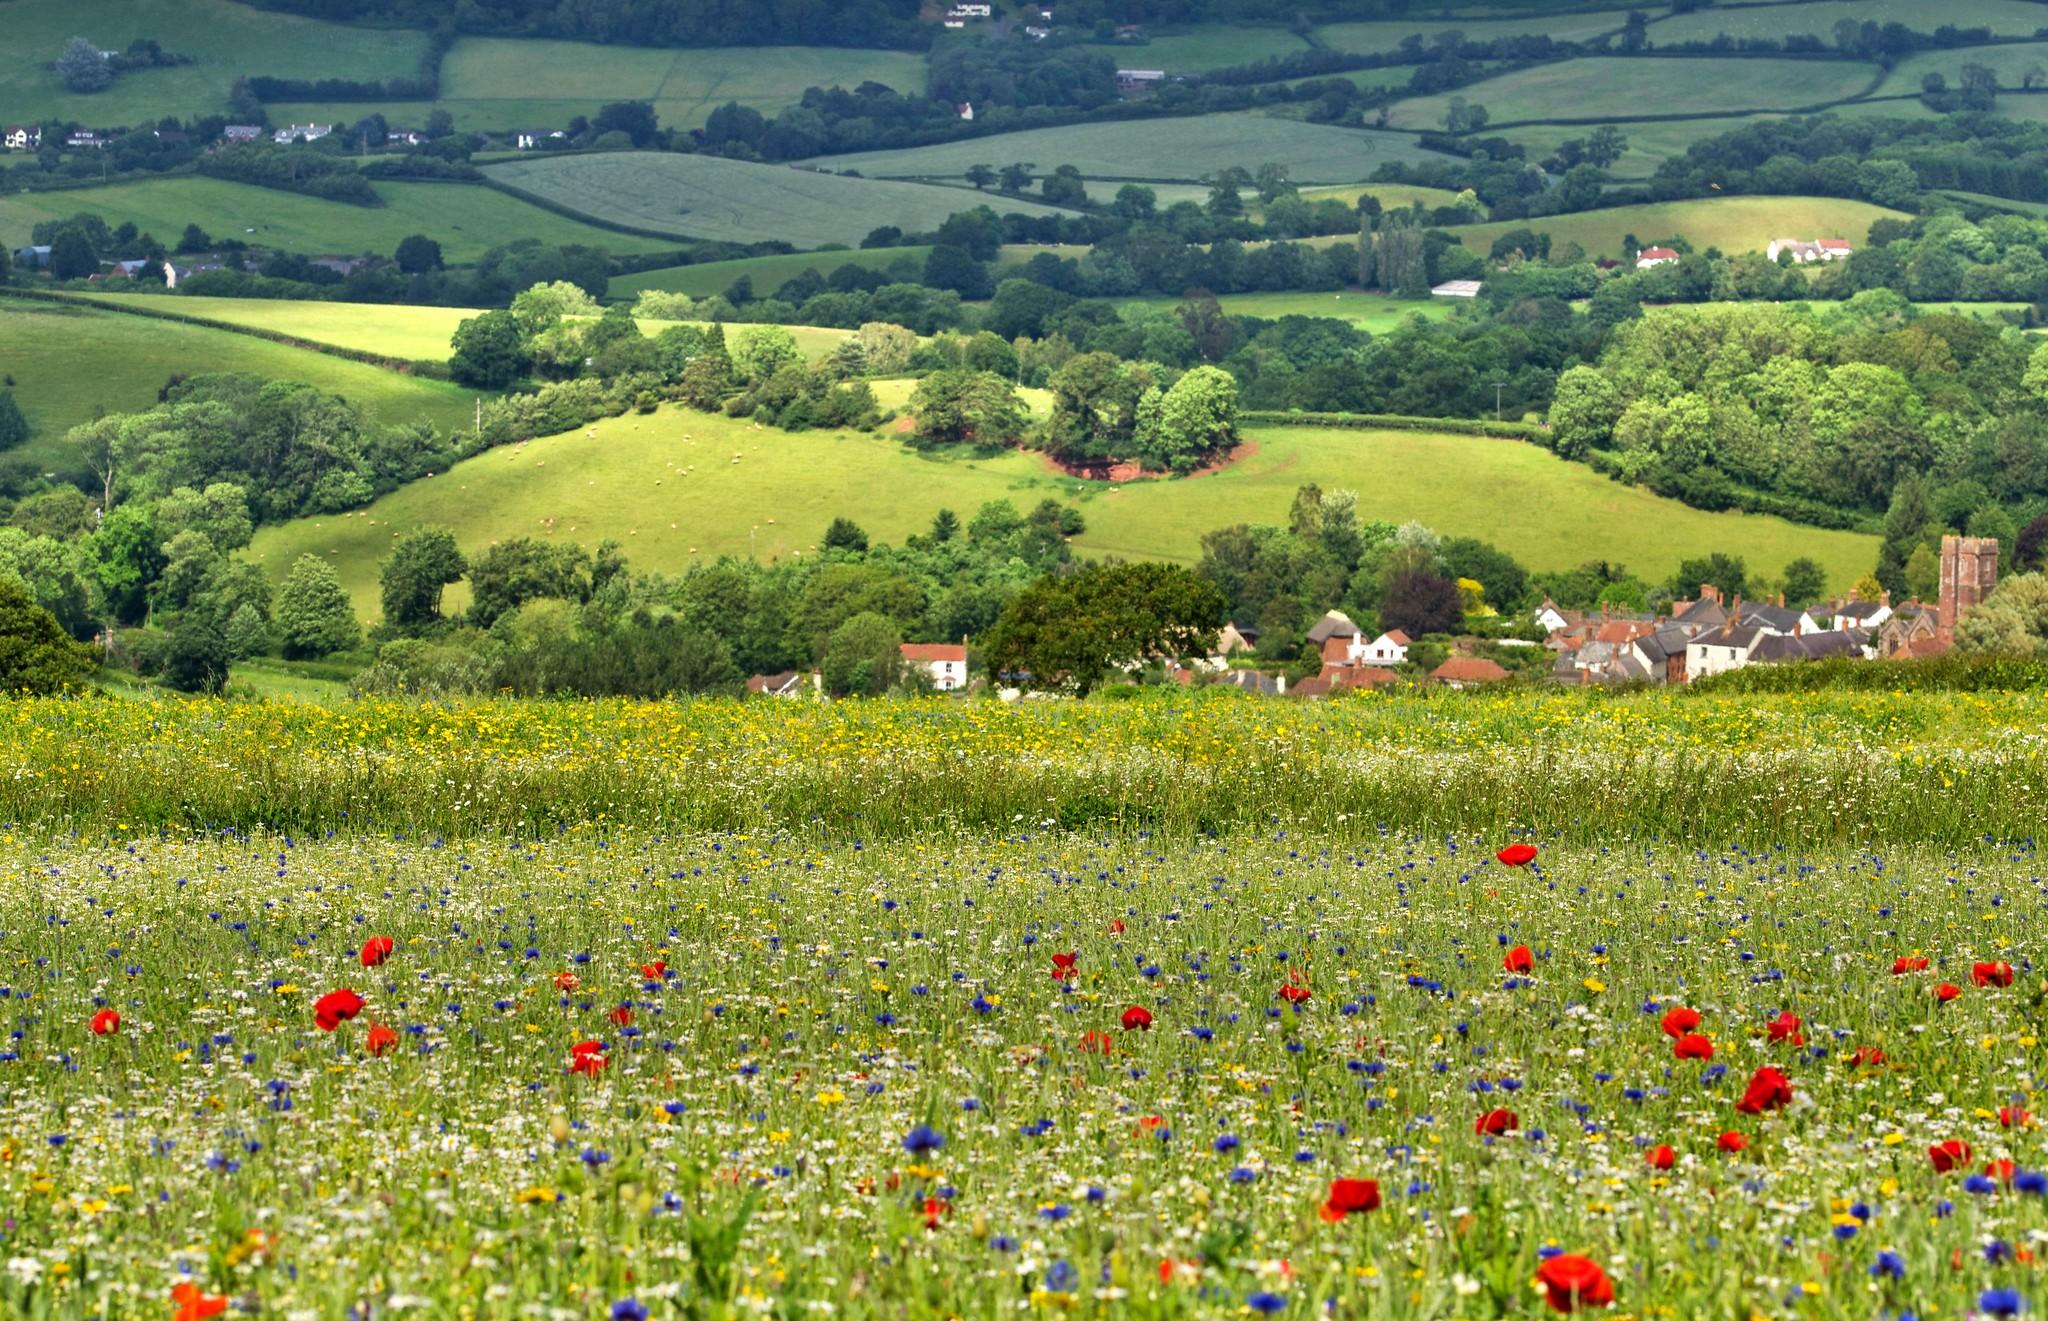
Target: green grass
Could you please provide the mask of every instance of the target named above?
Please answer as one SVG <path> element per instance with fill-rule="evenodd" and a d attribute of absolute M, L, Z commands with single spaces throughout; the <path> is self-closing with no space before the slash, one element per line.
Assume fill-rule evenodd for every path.
<path fill-rule="evenodd" d="M 1495 238 L 1509 230 L 1526 227 L 1551 234 L 1554 246 L 1576 240 L 1590 256 L 1624 257 L 1623 236 L 1632 233 L 1644 244 L 1675 235 L 1686 238 L 1698 252 L 1714 246 L 1729 254 L 1764 251 L 1773 238 L 1843 237 L 1860 244 L 1876 219 L 1901 217 L 1900 213 L 1860 201 L 1826 198 L 1740 196 L 1639 205 L 1528 220 L 1465 226 L 1456 230 L 1468 248 L 1485 256 Z"/>
<path fill-rule="evenodd" d="M 1388 332 L 1414 315 L 1436 320 L 1450 316 L 1454 309 L 1452 300 L 1438 299 L 1419 302 L 1373 293 L 1349 291 L 1339 292 L 1290 292 L 1235 294 L 1219 297 L 1220 305 L 1231 315 L 1275 319 L 1294 315 L 1341 320 L 1373 333 Z M 1168 296 L 1120 300 L 1119 306 L 1126 310 L 1173 310 L 1182 300 Z"/>
<path fill-rule="evenodd" d="M 472 262 L 490 248 L 527 237 L 553 244 L 586 244 L 623 254 L 676 248 L 673 242 L 624 234 L 573 220 L 481 184 L 377 183 L 386 205 L 367 208 L 211 178 L 181 176 L 73 190 L 0 195 L 0 237 L 13 246 L 26 243 L 35 223 L 88 211 L 101 215 L 112 227 L 128 221 L 172 246 L 187 223 L 196 223 L 217 239 L 233 239 L 310 254 L 391 253 L 405 236 L 423 232 L 441 244 L 446 261 Z"/>
<path fill-rule="evenodd" d="M 2048 23 L 2040 5 L 2022 0 L 1947 0 L 1933 8 L 1922 0 L 1814 0 L 1810 3 L 1756 5 L 1737 8 L 1705 8 L 1690 14 L 1664 17 L 1652 22 L 1647 31 L 1653 45 L 1669 45 L 1692 40 L 1709 41 L 1722 32 L 1737 38 L 1781 38 L 1792 35 L 1814 35 L 1832 47 L 1834 25 L 1843 18 L 1881 24 L 1896 22 L 1922 32 L 1948 23 L 1960 28 L 1989 27 L 1997 36 L 2030 36 Z"/>
<path fill-rule="evenodd" d="M 1102 123 L 1034 130 L 922 147 L 821 158 L 817 163 L 833 169 L 855 169 L 875 178 L 960 178 L 972 165 L 1032 162 L 1045 171 L 1069 163 L 1091 178 L 1192 182 L 1233 164 L 1252 168 L 1269 161 L 1288 165 L 1297 183 L 1348 183 L 1368 178 L 1381 162 L 1437 159 L 1404 134 L 1341 128 L 1249 114 L 1219 114 L 1134 123 Z"/>
<path fill-rule="evenodd" d="M 612 297 L 631 297 L 646 289 L 683 293 L 699 298 L 721 294 L 743 275 L 751 279 L 757 296 L 768 296 L 784 283 L 810 269 L 826 275 L 846 264 L 884 271 L 896 261 L 907 259 L 921 268 L 931 248 L 916 246 L 899 248 L 783 254 L 663 268 L 613 278 L 608 289 Z"/>
<path fill-rule="evenodd" d="M 374 79 L 415 76 L 429 40 L 425 32 L 325 23 L 222 0 L 10 0 L 0 7 L 0 41 L 7 55 L 0 62 L 0 123 L 76 120 L 91 126 L 142 125 L 168 114 L 186 117 L 228 113 L 231 84 L 239 75 L 262 74 L 284 77 Z M 136 38 L 154 38 L 166 52 L 194 57 L 193 64 L 121 74 L 109 89 L 89 95 L 72 94 L 45 64 L 55 59 L 66 39 L 82 35 L 105 49 L 124 49 Z"/>
<path fill-rule="evenodd" d="M 1076 545 L 1086 553 L 1193 561 L 1203 532 L 1239 521 L 1282 523 L 1296 488 L 1305 483 L 1360 492 L 1360 517 L 1423 521 L 1447 535 L 1484 536 L 1537 569 L 1562 569 L 1604 557 L 1654 580 L 1667 576 L 1686 557 L 1727 550 L 1772 573 L 1802 554 L 1821 561 L 1834 588 L 1844 588 L 1874 562 L 1876 539 L 1743 515 L 1697 511 L 1614 482 L 1523 442 L 1418 433 L 1279 428 L 1257 432 L 1257 450 L 1221 473 L 1183 481 L 1147 481 L 1116 487 L 1064 477 L 1035 454 L 1011 452 L 987 459 L 921 456 L 891 437 L 769 431 L 720 417 L 667 408 L 478 456 L 345 516 L 322 516 L 262 530 L 248 554 L 277 578 L 304 552 L 332 562 L 366 620 L 376 615 L 377 567 L 395 537 L 420 526 L 449 525 L 465 549 L 524 534 L 588 544 L 618 538 L 637 569 L 673 572 L 726 553 L 784 558 L 810 554 L 833 516 L 854 516 L 876 540 L 899 541 L 946 506 L 965 516 L 988 499 L 1009 498 L 1024 506 L 1049 496 L 1080 503 L 1089 526 Z"/>
<path fill-rule="evenodd" d="M 1860 95 L 1877 72 L 1872 66 L 1839 61 L 1806 61 L 1768 58 L 1692 59 L 1614 57 L 1560 62 L 1532 67 L 1446 93 L 1399 102 L 1392 108 L 1392 126 L 1412 130 L 1440 128 L 1453 94 L 1487 109 L 1496 125 L 1535 119 L 1625 119 L 1641 114 L 1707 113 L 1731 110 L 1785 110 Z"/>
<path fill-rule="evenodd" d="M 1962 66 L 1967 63 L 1984 64 L 1997 72 L 2001 85 L 2018 88 L 2029 69 L 2048 70 L 2048 42 L 2029 42 L 2007 45 L 1914 53 L 1899 62 L 1879 90 L 1885 94 L 1920 94 L 1922 77 L 1932 71 L 1944 74 L 1951 89 L 1960 87 Z M 2009 96 L 1999 99 L 1999 113 L 2007 113 L 2007 107 L 2048 99 L 2034 96 Z M 2048 27 L 2048 11 L 2043 11 L 2041 26 Z M 2038 78 L 2036 86 L 2048 85 L 2048 78 Z"/>
<path fill-rule="evenodd" d="M 1282 26 L 1203 24 L 1183 32 L 1149 36 L 1144 44 L 1115 43 L 1101 48 L 1123 68 L 1163 69 L 1170 73 L 1185 73 L 1250 64 L 1266 58 L 1300 53 L 1311 49 L 1307 42 Z"/>
<path fill-rule="evenodd" d="M 117 307 L 127 304 L 166 309 L 261 330 L 285 333 L 311 342 L 417 360 L 443 361 L 452 353 L 452 335 L 461 322 L 480 314 L 474 309 L 419 306 L 130 294 L 91 296 L 94 301 Z M 814 358 L 824 355 L 849 335 L 849 331 L 811 327 L 788 327 L 802 350 Z M 639 324 L 649 335 L 660 333 L 670 322 L 642 319 Z M 747 327 L 735 322 L 728 331 L 736 334 Z"/>
<path fill-rule="evenodd" d="M 387 105 L 286 103 L 271 107 L 272 119 L 356 119 L 377 108 L 398 122 L 418 127 L 432 108 L 448 110 L 463 130 L 489 132 L 562 127 L 577 115 L 589 116 L 607 102 L 629 99 L 651 101 L 664 127 L 698 128 L 715 108 L 733 100 L 771 116 L 799 101 L 806 87 L 840 85 L 850 89 L 865 81 L 879 82 L 907 95 L 921 95 L 925 86 L 925 57 L 912 53 L 827 47 L 755 47 L 678 50 L 561 41 L 469 37 L 458 41 L 443 64 L 440 100 Z"/>
<path fill-rule="evenodd" d="M 171 375 L 246 370 L 269 378 L 305 381 L 348 398 L 387 424 L 425 419 L 448 431 L 469 423 L 476 395 L 451 384 L 403 375 L 331 356 L 224 331 L 78 307 L 0 299 L 0 363 L 16 382 L 15 394 L 32 426 L 31 440 L 22 452 L 44 469 L 70 475 L 83 470 L 77 455 L 62 443 L 66 429 L 91 419 L 97 411 L 122 412 L 153 407 L 160 389 Z"/>
<path fill-rule="evenodd" d="M 1528 34 L 1545 34 L 1559 40 L 1580 40 L 1621 29 L 1626 13 L 1610 10 L 1600 12 L 1502 18 L 1466 14 L 1453 17 L 1416 16 L 1409 19 L 1326 24 L 1317 28 L 1317 37 L 1331 49 L 1371 53 L 1393 52 L 1410 35 L 1420 35 L 1427 43 L 1443 32 L 1458 31 L 1473 41 Z M 1521 10 L 1532 6 L 1516 5 Z"/>
<path fill-rule="evenodd" d="M 853 179 L 785 166 L 751 164 L 710 156 L 639 152 L 539 158 L 490 165 L 485 170 L 495 180 L 604 221 L 688 237 L 741 242 L 775 238 L 806 248 L 831 243 L 856 244 L 875 228 L 892 225 L 907 231 L 930 232 L 955 212 L 970 210 L 977 202 L 956 190 L 876 179 Z M 1035 215 L 1068 214 L 1030 202 L 1006 201 L 1000 210 Z"/>

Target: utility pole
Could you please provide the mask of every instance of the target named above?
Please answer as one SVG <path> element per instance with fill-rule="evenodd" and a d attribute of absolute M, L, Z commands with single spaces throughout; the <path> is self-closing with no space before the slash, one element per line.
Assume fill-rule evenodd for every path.
<path fill-rule="evenodd" d="M 1501 381 L 1491 383 L 1496 390 L 1496 422 L 1501 421 L 1502 405 L 1502 391 L 1508 382 Z"/>

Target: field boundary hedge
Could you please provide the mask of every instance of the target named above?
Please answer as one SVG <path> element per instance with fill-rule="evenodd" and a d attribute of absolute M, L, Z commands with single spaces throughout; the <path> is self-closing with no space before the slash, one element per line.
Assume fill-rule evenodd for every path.
<path fill-rule="evenodd" d="M 1549 432 L 1547 427 L 1535 423 L 1395 415 L 1281 411 L 1243 411 L 1238 414 L 1239 423 L 1258 426 L 1288 425 L 1347 430 L 1402 430 L 1440 432 L 1542 443 Z"/>
<path fill-rule="evenodd" d="M 564 204 L 499 179 L 484 171 L 482 181 L 485 185 L 517 199 L 562 217 L 603 229 L 631 236 L 673 242 L 692 237 L 674 232 L 641 228 L 622 224 L 574 209 Z M 550 155 L 595 154 L 600 153 L 550 153 Z"/>
<path fill-rule="evenodd" d="M 0 296 L 103 311 L 115 315 L 125 315 L 166 320 L 261 339 L 285 346 L 327 355 L 401 374 L 439 380 L 452 379 L 446 362 L 398 358 L 307 339 L 291 334 L 170 309 L 107 303 L 87 296 L 58 291 L 0 287 Z"/>

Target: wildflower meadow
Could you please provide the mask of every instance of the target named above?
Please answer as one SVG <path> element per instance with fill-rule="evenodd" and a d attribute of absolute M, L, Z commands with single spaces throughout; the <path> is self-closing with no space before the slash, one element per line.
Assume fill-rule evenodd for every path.
<path fill-rule="evenodd" d="M 2041 697 L 1586 699 L 1553 695 L 1295 709 L 1219 700 L 1030 707 L 506 704 L 456 708 L 17 704 L 0 758 L 0 1010 L 0 1313 L 13 1317 L 1324 1316 L 1969 1317 L 2029 1312 L 2048 1243 L 2048 1172 L 2035 1073 L 2048 982 L 2032 957 L 2048 892 L 2022 813 L 2039 807 Z M 1849 800 L 1824 819 L 1825 795 L 1883 790 L 1891 817 Z M 1824 771 L 1796 783 L 1800 745 Z"/>

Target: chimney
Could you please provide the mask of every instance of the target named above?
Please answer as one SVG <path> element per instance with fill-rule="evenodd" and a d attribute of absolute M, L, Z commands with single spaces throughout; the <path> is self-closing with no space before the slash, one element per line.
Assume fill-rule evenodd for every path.
<path fill-rule="evenodd" d="M 1741 615 L 1742 603 L 1742 595 L 1738 592 L 1734 597 L 1730 613 L 1730 624 L 1739 624 Z"/>
<path fill-rule="evenodd" d="M 1889 590 L 1882 590 L 1879 595 L 1879 604 L 1887 608 L 1891 606 L 1891 595 Z"/>
<path fill-rule="evenodd" d="M 1711 584 L 1701 584 L 1700 589 L 1700 599 L 1711 601 L 1718 606 L 1724 602 L 1719 588 Z"/>

